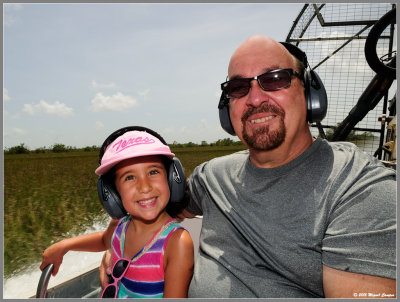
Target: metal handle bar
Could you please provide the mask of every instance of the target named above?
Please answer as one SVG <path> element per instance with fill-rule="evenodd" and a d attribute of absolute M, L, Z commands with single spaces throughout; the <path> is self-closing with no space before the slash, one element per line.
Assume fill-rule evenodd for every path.
<path fill-rule="evenodd" d="M 45 298 L 50 277 L 53 270 L 54 266 L 53 264 L 49 264 L 43 269 L 38 285 L 37 289 L 36 298 Z"/>

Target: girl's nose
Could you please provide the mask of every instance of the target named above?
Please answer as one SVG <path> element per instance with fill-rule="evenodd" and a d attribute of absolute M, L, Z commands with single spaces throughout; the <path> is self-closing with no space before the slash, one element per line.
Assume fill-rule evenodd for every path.
<path fill-rule="evenodd" d="M 138 185 L 139 191 L 143 193 L 147 193 L 151 191 L 152 189 L 152 187 L 150 181 L 146 178 L 142 178 L 144 179 L 140 179 Z"/>

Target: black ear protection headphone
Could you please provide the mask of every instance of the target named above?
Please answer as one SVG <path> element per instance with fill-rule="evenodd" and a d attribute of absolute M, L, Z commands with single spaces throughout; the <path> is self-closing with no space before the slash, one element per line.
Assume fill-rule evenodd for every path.
<path fill-rule="evenodd" d="M 100 176 L 97 182 L 97 190 L 100 201 L 103 207 L 110 216 L 114 219 L 119 219 L 127 215 L 127 213 L 123 205 L 119 194 L 115 187 L 114 181 L 112 176 L 109 172 L 101 176 Z M 174 157 L 171 161 L 166 156 L 165 159 L 167 174 L 167 179 L 170 191 L 170 198 L 169 202 L 179 202 L 183 199 L 185 191 L 186 180 L 182 165 L 178 158 Z M 101 166 L 101 160 L 109 144 L 113 142 L 118 137 L 129 131 L 144 131 L 158 138 L 163 144 L 168 145 L 159 134 L 152 130 L 141 126 L 131 126 L 129 127 L 125 127 L 118 130 L 109 135 L 102 145 L 99 156 L 99 163 Z"/>
<path fill-rule="evenodd" d="M 325 117 L 327 110 L 327 96 L 325 88 L 318 74 L 310 68 L 306 54 L 296 46 L 292 44 L 284 42 L 280 42 L 290 53 L 303 63 L 305 68 L 303 77 L 305 96 L 307 108 L 307 116 L 306 118 L 309 123 L 320 122 Z M 228 133 L 235 136 L 236 134 L 232 125 L 229 112 L 229 100 L 223 91 L 221 95 L 218 107 L 219 109 L 219 113 L 220 123 L 223 129 Z"/>

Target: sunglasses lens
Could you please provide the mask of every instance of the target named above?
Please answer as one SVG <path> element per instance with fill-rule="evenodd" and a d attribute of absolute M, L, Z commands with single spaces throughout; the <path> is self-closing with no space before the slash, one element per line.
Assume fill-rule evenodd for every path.
<path fill-rule="evenodd" d="M 124 259 L 120 259 L 115 265 L 112 274 L 114 278 L 118 279 L 124 274 L 128 267 L 129 263 L 129 261 Z"/>
<path fill-rule="evenodd" d="M 284 70 L 279 71 L 266 73 L 258 77 L 258 79 L 262 89 L 266 91 L 272 91 L 284 88 L 289 86 L 291 82 L 291 78 L 290 73 Z"/>
<path fill-rule="evenodd" d="M 116 286 L 114 285 L 110 285 L 105 288 L 101 297 L 104 298 L 115 298 L 116 294 Z"/>
<path fill-rule="evenodd" d="M 261 75 L 256 78 L 261 88 L 265 91 L 273 91 L 285 88 L 290 86 L 291 82 L 291 77 L 294 73 L 293 70 L 288 69 L 288 70 L 283 69 L 281 70 L 270 71 Z M 240 98 L 248 94 L 251 86 L 250 82 L 254 78 L 249 78 L 247 79 L 235 79 L 224 83 L 222 87 L 225 93 L 228 98 Z"/>
<path fill-rule="evenodd" d="M 250 85 L 249 81 L 243 80 L 231 80 L 233 81 L 229 81 L 226 86 L 226 92 L 229 98 L 239 98 L 245 95 L 249 92 Z"/>

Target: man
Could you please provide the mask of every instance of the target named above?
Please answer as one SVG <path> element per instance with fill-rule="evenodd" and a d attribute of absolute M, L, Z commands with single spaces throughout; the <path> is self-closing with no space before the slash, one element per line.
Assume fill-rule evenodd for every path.
<path fill-rule="evenodd" d="M 365 154 L 349 143 L 330 143 L 312 137 L 307 121 L 307 109 L 303 84 L 302 65 L 282 44 L 264 36 L 254 36 L 245 41 L 235 52 L 230 60 L 228 72 L 229 81 L 222 86 L 229 100 L 229 117 L 234 131 L 247 146 L 248 150 L 211 160 L 197 167 L 188 180 L 191 197 L 184 216 L 203 215 L 199 252 L 188 297 L 266 297 L 369 297 L 394 297 L 396 285 L 395 240 L 396 233 L 395 172 L 385 167 L 375 159 Z M 269 86 L 264 83 L 265 77 L 271 77 Z M 261 88 L 259 81 L 268 87 Z"/>
<path fill-rule="evenodd" d="M 189 297 L 351 297 L 374 295 L 393 297 L 396 283 L 395 242 L 396 223 L 395 210 L 395 173 L 348 143 L 329 143 L 312 137 L 306 118 L 307 112 L 304 91 L 299 63 L 283 45 L 266 37 L 254 36 L 243 43 L 235 52 L 230 60 L 228 72 L 229 80 L 252 78 L 277 69 L 293 69 L 287 87 L 273 91 L 264 91 L 256 80 L 251 80 L 248 89 L 241 83 L 225 84 L 226 93 L 234 95 L 229 100 L 229 115 L 235 134 L 248 146 L 248 150 L 212 160 L 197 167 L 189 179 L 191 201 L 184 215 L 196 214 L 204 216 L 200 242 L 200 252 L 189 291 Z"/>

